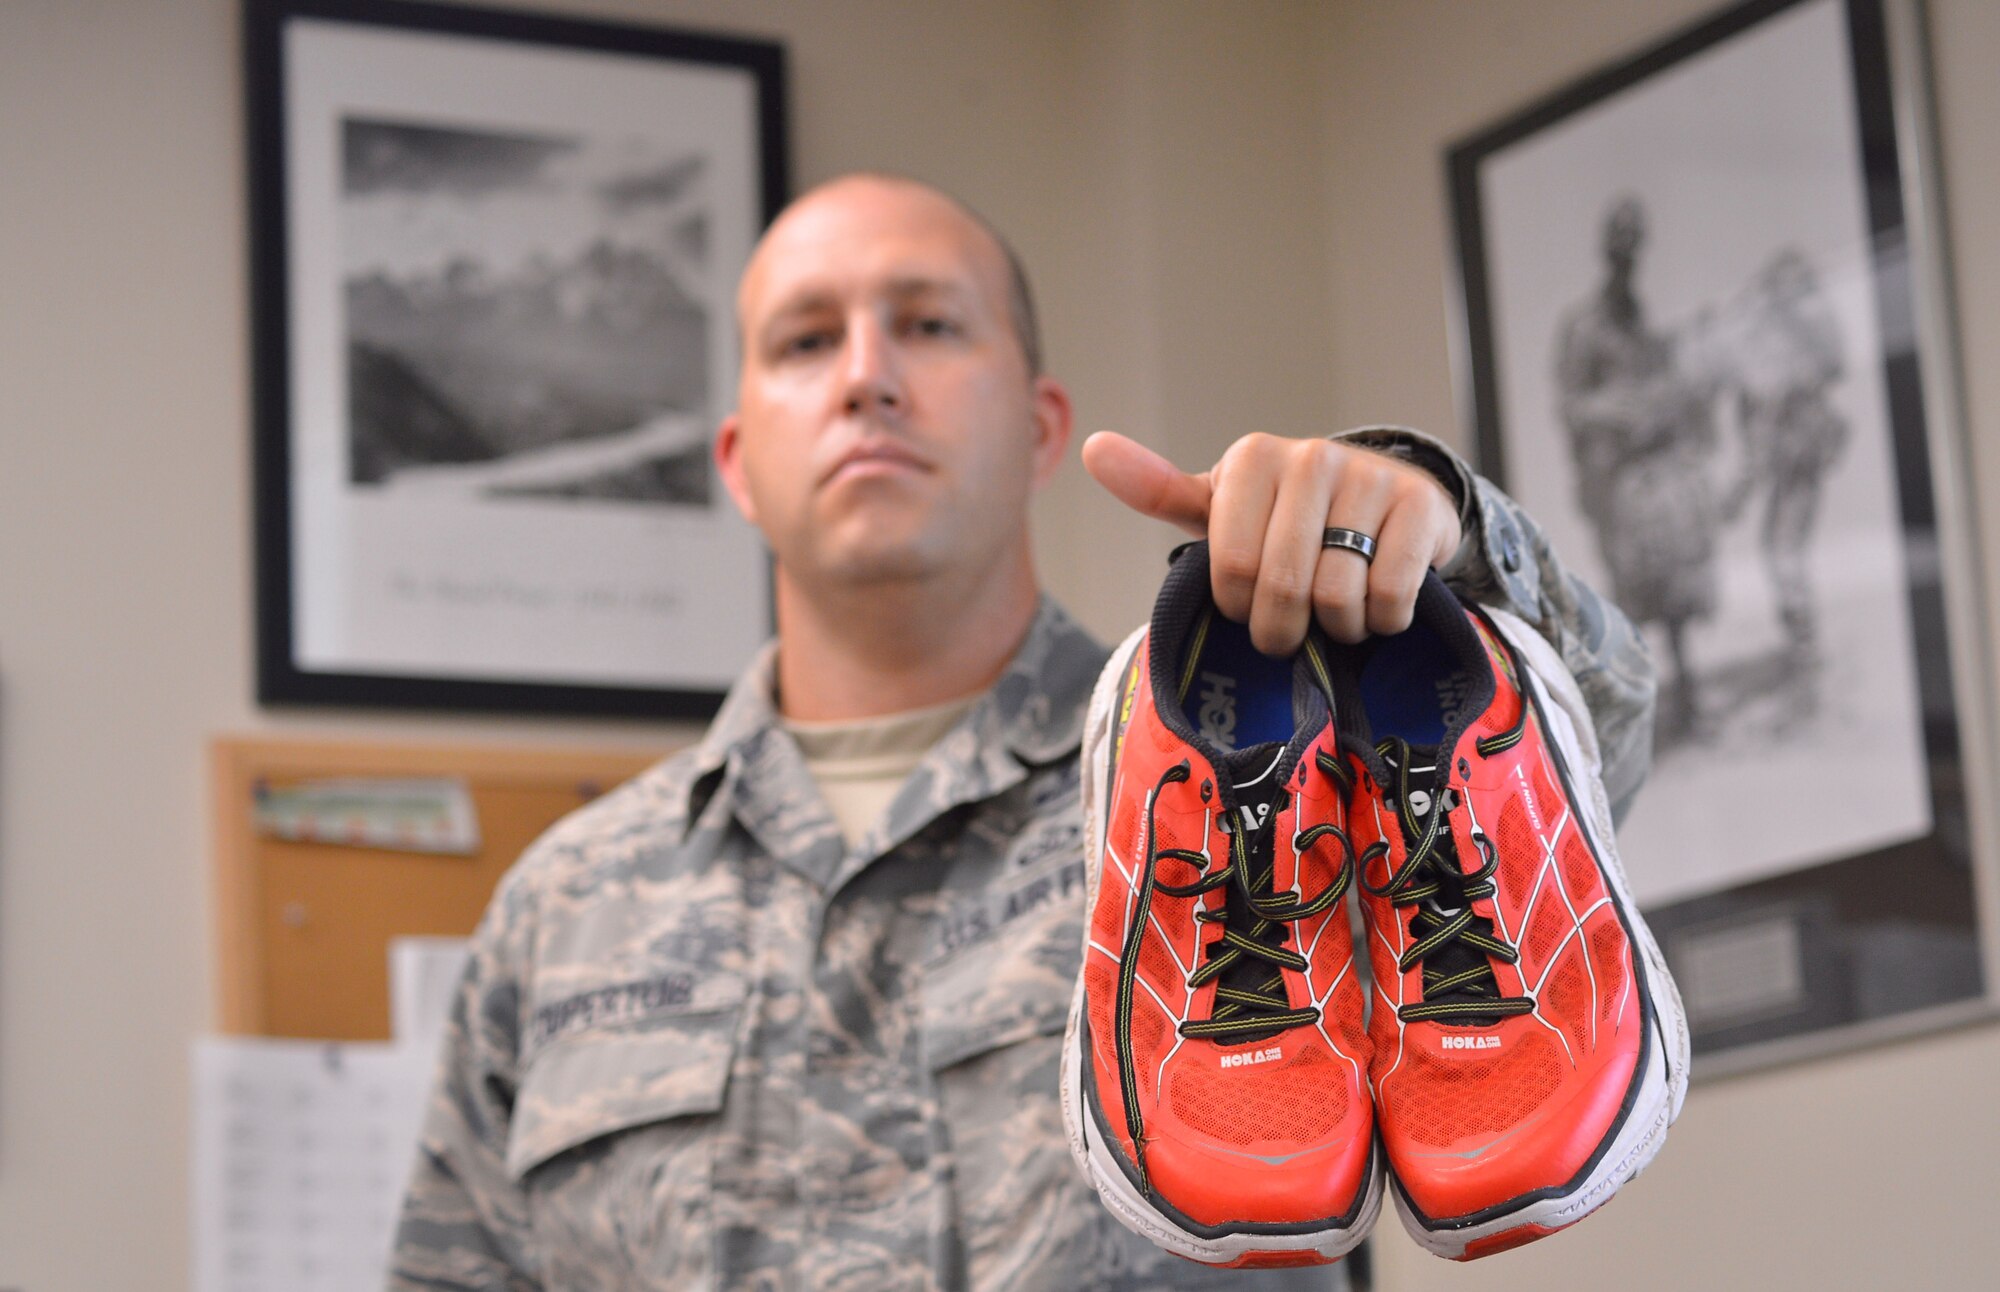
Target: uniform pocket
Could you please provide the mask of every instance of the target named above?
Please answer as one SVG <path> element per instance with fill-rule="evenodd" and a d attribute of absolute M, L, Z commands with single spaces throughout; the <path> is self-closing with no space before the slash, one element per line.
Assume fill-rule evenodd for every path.
<path fill-rule="evenodd" d="M 556 1041 L 533 1059 L 519 1092 L 507 1150 L 507 1169 L 516 1180 L 556 1155 L 599 1137 L 649 1122 L 720 1111 L 734 1054 L 741 1005 L 651 1020 L 643 1029 L 588 1033 Z"/>
<path fill-rule="evenodd" d="M 1082 920 L 1083 869 L 1080 859 L 1061 857 L 962 900 L 940 923 L 943 951 L 923 966 L 922 1027 L 928 1065 L 936 1072 L 995 1048 L 1062 1031 L 1078 971 Z"/>
<path fill-rule="evenodd" d="M 735 984 L 732 1003 L 722 1005 L 710 991 L 699 1008 L 649 1014 L 611 1028 L 576 1030 L 552 1040 L 531 1058 L 518 1092 L 507 1146 L 506 1169 L 521 1184 L 544 1285 L 569 1289 L 696 1289 L 712 1286 L 714 1245 L 711 1192 L 715 1146 L 743 1013 L 741 984 Z"/>
<path fill-rule="evenodd" d="M 947 909 L 940 941 L 945 950 L 925 964 L 922 974 L 922 1039 L 948 1144 L 953 1201 L 968 1290 L 1074 1287 L 1081 1266 L 1068 1263 L 1100 1213 L 1069 1156 L 1059 1105 L 1059 1064 L 1069 1006 L 1078 972 L 1082 895 L 1081 864 L 1066 857 L 1051 857 L 1050 863 L 1005 879 Z"/>
<path fill-rule="evenodd" d="M 1017 842 L 1009 863 L 951 891 L 940 913 L 935 953 L 923 965 L 921 1027 L 949 1155 L 952 1198 L 964 1267 L 957 1281 L 969 1292 L 1069 1292 L 1083 1285 L 1100 1292 L 1147 1292 L 1158 1287 L 1203 1286 L 1192 1267 L 1123 1227 L 1099 1201 L 1070 1154 L 1060 1107 L 1060 1065 L 1070 1007 L 1080 972 L 1085 911 L 1081 828 L 1073 814 L 1051 812 Z M 1245 1278 L 1240 1271 L 1221 1271 L 1215 1282 Z"/>

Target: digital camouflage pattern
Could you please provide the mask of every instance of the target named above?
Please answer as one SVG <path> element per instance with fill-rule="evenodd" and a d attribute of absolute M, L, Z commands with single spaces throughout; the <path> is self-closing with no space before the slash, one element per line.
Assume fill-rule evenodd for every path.
<path fill-rule="evenodd" d="M 1077 756 L 1086 701 L 1106 651 L 1047 601 L 1005 675 L 928 754 L 868 838 L 848 849 L 772 704 L 773 647 L 745 673 L 702 741 L 558 824 L 508 873 L 482 922 L 455 1006 L 393 1259 L 392 1289 L 733 1289 L 868 1292 L 969 1289 L 1339 1288 L 1342 1269 L 1215 1271 L 1165 1254 L 1123 1228 L 1101 1206 L 1068 1155 L 1057 1097 L 1062 1032 L 1080 963 L 1084 892 Z M 1519 510 L 1432 442 L 1384 431 L 1403 452 L 1443 454 L 1475 537 L 1454 564 L 1461 585 L 1537 624 L 1577 670 L 1608 745 L 1627 760 L 1615 773 L 1635 788 L 1645 762 L 1651 667 L 1624 619 L 1563 573 Z"/>

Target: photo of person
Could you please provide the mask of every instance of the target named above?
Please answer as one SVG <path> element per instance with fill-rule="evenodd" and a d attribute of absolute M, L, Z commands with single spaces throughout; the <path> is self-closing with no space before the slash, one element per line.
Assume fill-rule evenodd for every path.
<path fill-rule="evenodd" d="M 1902 510 L 1878 288 L 1840 6 L 1800 4 L 1484 155 L 1478 171 L 1495 424 L 1487 428 L 1503 485 L 1541 518 L 1551 538 L 1646 631 L 1662 675 L 1650 789 L 1620 833 L 1641 901 L 1664 904 L 1927 836 L 1934 823 L 1912 610 L 1914 560 Z M 1828 783 L 1868 784 L 1867 794 L 1828 793 Z"/>

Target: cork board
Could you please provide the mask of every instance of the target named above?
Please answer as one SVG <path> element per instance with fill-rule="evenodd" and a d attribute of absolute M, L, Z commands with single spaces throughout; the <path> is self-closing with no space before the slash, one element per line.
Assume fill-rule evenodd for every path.
<path fill-rule="evenodd" d="M 526 846 L 556 820 L 659 760 L 666 751 L 439 747 L 221 737 L 211 747 L 216 850 L 214 880 L 217 1017 L 226 1033 L 347 1040 L 382 1040 L 390 1038 L 388 948 L 391 938 L 408 935 L 466 936 L 474 929 L 500 877 Z M 459 855 L 282 839 L 259 832 L 253 815 L 260 787 L 283 787 L 332 778 L 456 778 L 464 782 L 475 808 L 479 837 L 475 852 Z"/>

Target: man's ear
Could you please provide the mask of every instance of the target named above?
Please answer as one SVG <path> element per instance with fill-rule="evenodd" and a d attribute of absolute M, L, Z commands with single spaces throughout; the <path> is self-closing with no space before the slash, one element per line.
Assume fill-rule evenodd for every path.
<path fill-rule="evenodd" d="M 754 526 L 758 523 L 755 507 L 743 470 L 741 455 L 741 424 L 739 414 L 733 411 L 721 421 L 714 443 L 713 454 L 720 477 L 740 513 Z"/>
<path fill-rule="evenodd" d="M 1036 441 L 1034 448 L 1034 484 L 1037 489 L 1046 486 L 1064 461 L 1073 426 L 1073 407 L 1065 387 L 1053 377 L 1039 376 L 1034 379 L 1032 394 Z"/>

